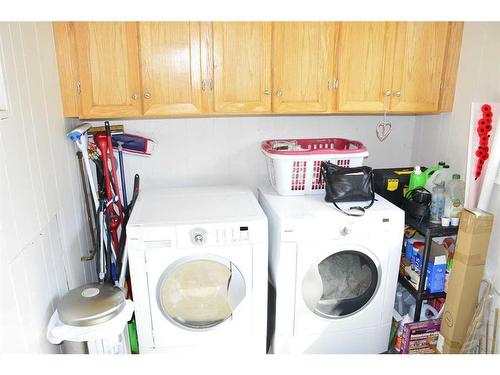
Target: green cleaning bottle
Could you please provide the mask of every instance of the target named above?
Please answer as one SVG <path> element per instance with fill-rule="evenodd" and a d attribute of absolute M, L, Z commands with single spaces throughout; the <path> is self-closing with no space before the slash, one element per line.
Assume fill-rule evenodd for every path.
<path fill-rule="evenodd" d="M 418 187 L 422 187 L 425 186 L 427 179 L 427 175 L 423 173 L 422 172 L 420 166 L 416 165 L 418 166 L 415 166 L 413 171 L 411 175 L 410 176 L 408 191 L 410 191 Z"/>

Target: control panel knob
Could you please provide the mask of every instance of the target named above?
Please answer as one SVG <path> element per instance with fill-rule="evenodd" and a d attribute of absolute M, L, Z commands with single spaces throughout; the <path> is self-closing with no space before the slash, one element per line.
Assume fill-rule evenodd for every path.
<path fill-rule="evenodd" d="M 345 236 L 346 235 L 350 234 L 351 232 L 351 228 L 347 227 L 345 227 L 341 230 L 341 234 Z"/>
<path fill-rule="evenodd" d="M 194 242 L 197 244 L 202 244 L 204 240 L 204 238 L 202 234 L 199 233 L 194 236 Z"/>
<path fill-rule="evenodd" d="M 207 239 L 207 232 L 205 229 L 201 228 L 195 228 L 190 231 L 190 236 L 191 242 L 195 245 L 201 245 L 206 243 Z"/>

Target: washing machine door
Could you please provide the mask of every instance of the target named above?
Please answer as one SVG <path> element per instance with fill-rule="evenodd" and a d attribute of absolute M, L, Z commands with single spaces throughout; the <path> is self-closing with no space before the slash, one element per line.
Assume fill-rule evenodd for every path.
<path fill-rule="evenodd" d="M 366 307 L 376 294 L 380 281 L 380 268 L 377 260 L 367 249 L 347 246 L 316 259 L 306 271 L 302 279 L 301 289 L 303 301 L 310 311 L 323 318 L 332 319 L 338 319 L 347 317 L 357 313 Z"/>
<path fill-rule="evenodd" d="M 242 274 L 236 265 L 225 258 L 210 254 L 203 255 L 192 255 L 181 258 L 166 268 L 159 280 L 157 286 L 157 302 L 160 310 L 165 317 L 178 326 L 193 330 L 203 330 L 217 326 L 230 318 L 235 310 L 245 297 L 246 285 Z"/>

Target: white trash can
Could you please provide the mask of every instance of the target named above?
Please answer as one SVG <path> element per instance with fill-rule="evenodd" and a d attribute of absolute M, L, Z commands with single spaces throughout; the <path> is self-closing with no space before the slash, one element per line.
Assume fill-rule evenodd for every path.
<path fill-rule="evenodd" d="M 49 322 L 47 330 L 47 340 L 53 344 L 66 343 L 64 351 L 70 353 L 80 352 L 92 354 L 130 354 L 130 347 L 127 324 L 131 318 L 134 310 L 133 301 L 125 299 L 125 293 L 119 288 L 110 284 L 102 284 L 94 283 L 75 288 L 66 294 L 59 303 Z"/>

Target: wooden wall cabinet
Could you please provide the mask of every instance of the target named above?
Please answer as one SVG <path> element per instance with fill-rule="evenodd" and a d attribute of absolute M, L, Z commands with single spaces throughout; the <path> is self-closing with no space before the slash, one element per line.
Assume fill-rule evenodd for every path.
<path fill-rule="evenodd" d="M 182 22 L 55 22 L 53 26 L 55 38 L 64 115 L 83 119 L 240 114 L 373 113 L 435 113 L 452 110 L 463 26 L 461 22 Z"/>
<path fill-rule="evenodd" d="M 340 27 L 339 47 L 337 73 L 338 81 L 337 108 L 338 112 L 357 113 L 364 113 L 381 112 L 385 109 L 389 110 L 390 98 L 387 94 L 391 89 L 392 85 L 393 62 L 396 31 L 396 22 L 343 22 Z"/>
<path fill-rule="evenodd" d="M 81 91 L 81 118 L 108 118 L 131 117 L 142 115 L 142 108 L 137 37 L 137 23 L 133 22 L 75 22 L 75 30 Z"/>
<path fill-rule="evenodd" d="M 154 116 L 188 114 L 202 114 L 209 112 L 209 102 L 203 92 L 206 88 L 208 70 L 204 64 L 208 57 L 208 28 L 200 22 L 139 22 L 139 42 L 142 85 L 142 97 L 145 116 Z"/>
<path fill-rule="evenodd" d="M 327 113 L 332 111 L 334 87 L 333 72 L 333 62 L 335 51 L 336 23 L 327 22 L 275 22 L 273 26 L 273 112 L 280 113 Z"/>
<path fill-rule="evenodd" d="M 213 83 L 214 113 L 267 113 L 271 111 L 271 23 L 265 22 L 213 22 Z M 209 88 L 212 90 L 212 83 Z"/>
<path fill-rule="evenodd" d="M 398 24 L 396 35 L 396 46 L 395 50 L 391 102 L 391 111 L 411 113 L 430 113 L 437 112 L 439 103 L 445 54 L 449 23 L 445 22 L 404 22 Z"/>

